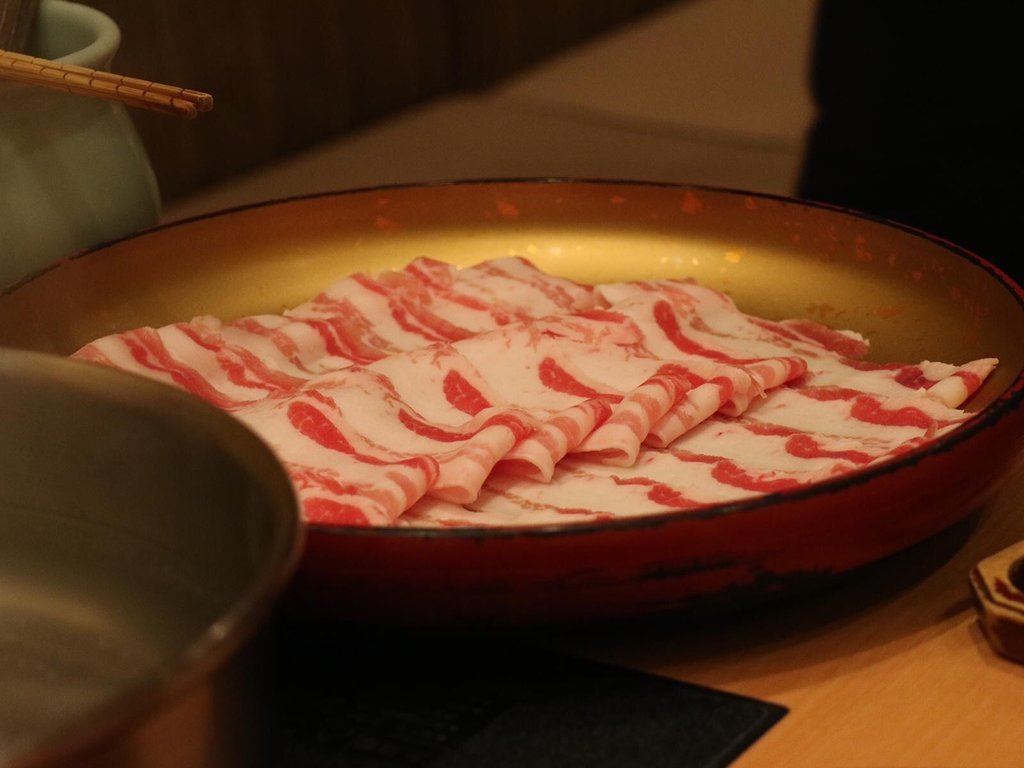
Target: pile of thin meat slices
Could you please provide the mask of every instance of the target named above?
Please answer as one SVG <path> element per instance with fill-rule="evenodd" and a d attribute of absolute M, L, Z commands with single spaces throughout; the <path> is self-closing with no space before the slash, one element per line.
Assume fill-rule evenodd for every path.
<path fill-rule="evenodd" d="M 397 271 L 351 275 L 284 315 L 258 315 L 224 323 L 208 315 L 156 329 L 142 328 L 92 341 L 73 356 L 142 374 L 180 387 L 236 415 L 270 444 L 293 480 L 307 521 L 326 525 L 511 526 L 593 521 L 700 507 L 804 486 L 904 452 L 962 423 L 970 415 L 958 409 L 997 364 L 987 358 L 958 366 L 934 362 L 882 365 L 862 360 L 869 346 L 859 335 L 804 320 L 770 321 L 742 313 L 727 296 L 688 280 L 639 281 L 588 286 L 543 273 L 524 259 L 507 257 L 464 269 L 422 258 Z"/>

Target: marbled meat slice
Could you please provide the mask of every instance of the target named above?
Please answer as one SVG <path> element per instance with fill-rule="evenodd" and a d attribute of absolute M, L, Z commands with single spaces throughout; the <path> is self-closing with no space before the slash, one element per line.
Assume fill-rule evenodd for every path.
<path fill-rule="evenodd" d="M 683 354 L 694 354 L 734 363 L 757 357 L 783 359 L 790 355 L 802 359 L 806 367 L 800 383 L 810 386 L 835 386 L 859 389 L 867 393 L 899 398 L 926 390 L 951 408 L 961 404 L 976 391 L 998 362 L 989 357 L 958 366 L 936 362 L 879 364 L 861 359 L 870 350 L 867 341 L 856 332 L 835 330 L 806 319 L 773 321 L 740 312 L 730 297 L 689 280 L 664 280 L 600 285 L 595 291 L 600 304 L 609 305 L 637 322 L 649 339 L 648 348 L 660 355 L 670 354 L 673 349 Z"/>
<path fill-rule="evenodd" d="M 265 314 L 225 322 L 207 315 L 157 328 L 141 328 L 99 338 L 76 351 L 72 357 L 113 366 L 178 386 L 229 411 L 245 407 L 274 394 L 293 390 L 303 381 L 330 371 L 361 365 L 438 342 L 465 338 L 518 320 L 593 307 L 593 288 L 541 272 L 525 259 L 510 257 L 463 269 L 425 258 L 416 260 L 400 270 L 372 276 L 361 273 L 340 280 L 309 301 L 279 315 Z"/>
<path fill-rule="evenodd" d="M 403 525 L 507 527 L 529 525 L 557 525 L 577 522 L 597 522 L 700 508 L 791 489 L 832 476 L 834 467 L 782 470 L 745 468 L 727 458 L 678 450 L 659 450 L 643 448 L 633 467 L 616 467 L 576 458 L 569 458 L 561 462 L 550 483 L 540 483 L 518 478 L 495 476 L 489 479 L 476 501 L 462 506 L 427 503 L 416 504 L 398 521 Z"/>
<path fill-rule="evenodd" d="M 399 525 L 435 527 L 499 527 L 596 522 L 706 507 L 793 489 L 855 471 L 920 446 L 970 417 L 930 400 L 924 403 L 884 402 L 853 415 L 856 404 L 837 398 L 808 398 L 805 393 L 784 387 L 769 394 L 740 419 L 714 415 L 662 450 L 642 448 L 632 467 L 613 467 L 573 456 L 560 463 L 549 483 L 493 475 L 486 482 L 477 500 L 464 506 L 420 501 L 398 520 Z M 812 404 L 797 416 L 792 412 L 794 403 Z"/>
<path fill-rule="evenodd" d="M 739 419 L 715 414 L 660 451 L 642 448 L 635 463 L 629 468 L 615 468 L 575 458 L 562 462 L 549 484 L 492 476 L 476 501 L 461 508 L 455 506 L 413 505 L 402 525 L 466 526 L 550 525 L 568 522 L 597 521 L 694 508 L 791 489 L 852 472 L 899 455 L 924 444 L 970 419 L 971 414 L 947 406 L 927 390 L 895 399 L 836 387 L 782 386 L 760 399 Z"/>
<path fill-rule="evenodd" d="M 879 364 L 862 360 L 869 346 L 861 336 L 804 320 L 772 321 L 743 314 L 727 296 L 687 280 L 641 281 L 588 287 L 544 273 L 523 259 L 509 257 L 461 269 L 428 259 L 418 259 L 399 271 L 346 277 L 309 301 L 279 315 L 258 315 L 227 322 L 205 316 L 155 329 L 144 328 L 99 339 L 74 356 L 134 371 L 181 387 L 237 415 L 272 444 L 292 478 L 308 520 L 333 525 L 491 526 L 560 524 L 696 508 L 794 488 L 876 463 L 925 442 L 970 418 L 957 409 L 980 385 L 997 362 L 987 358 L 958 366 L 943 363 Z"/>
<path fill-rule="evenodd" d="M 726 416 L 719 397 L 711 395 L 702 418 L 678 437 L 659 444 L 653 432 L 646 441 L 664 450 L 641 449 L 633 466 L 617 469 L 576 456 L 560 463 L 550 483 L 531 482 L 528 478 L 490 477 L 477 500 L 464 506 L 425 502 L 413 506 L 399 522 L 411 526 L 484 526 L 549 525 L 610 519 L 688 509 L 785 490 L 851 472 L 908 451 L 965 422 L 971 415 L 955 408 L 976 391 L 998 362 L 987 358 L 956 366 L 942 363 L 878 364 L 860 360 L 868 344 L 856 334 L 832 330 L 808 321 L 774 322 L 737 314 L 729 298 L 683 280 L 597 287 L 598 298 L 609 310 L 634 320 L 644 335 L 643 348 L 665 355 L 695 356 L 734 365 L 748 365 L 767 355 L 783 361 L 791 354 L 807 362 L 806 374 L 753 399 L 740 418 Z M 690 390 L 686 408 L 695 408 L 697 389 Z M 761 370 L 762 377 L 774 375 L 771 367 Z"/>
<path fill-rule="evenodd" d="M 690 392 L 692 380 L 705 381 L 683 365 L 652 357 L 638 343 L 643 339 L 632 321 L 613 323 L 586 317 L 554 316 L 537 321 L 517 322 L 461 340 L 396 354 L 365 366 L 354 366 L 310 379 L 291 394 L 276 395 L 234 412 L 270 442 L 286 465 L 297 467 L 333 467 L 342 462 L 351 481 L 362 487 L 374 486 L 374 477 L 403 479 L 404 487 L 453 503 L 473 503 L 485 481 L 499 463 L 503 472 L 549 481 L 558 462 L 603 430 L 603 450 L 586 454 L 626 466 L 633 464 L 651 428 Z M 381 510 L 385 517 L 396 518 L 419 497 L 390 495 L 391 506 Z M 708 377 L 730 381 L 718 363 L 708 363 L 699 370 Z"/>

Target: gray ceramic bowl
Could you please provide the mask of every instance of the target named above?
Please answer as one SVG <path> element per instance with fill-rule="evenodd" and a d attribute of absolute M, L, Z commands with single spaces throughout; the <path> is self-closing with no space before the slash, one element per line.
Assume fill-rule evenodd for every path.
<path fill-rule="evenodd" d="M 291 485 L 266 446 L 232 418 L 174 389 L 95 366 L 37 354 L 0 350 L 0 766 L 82 765 L 209 766 L 257 765 L 265 754 L 269 697 L 260 690 L 267 676 L 257 638 L 297 560 L 302 534 Z"/>

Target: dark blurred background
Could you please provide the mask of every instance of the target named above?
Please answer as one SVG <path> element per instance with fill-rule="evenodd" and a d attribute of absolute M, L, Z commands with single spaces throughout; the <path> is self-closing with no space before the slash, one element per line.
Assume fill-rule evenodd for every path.
<path fill-rule="evenodd" d="M 165 202 L 445 93 L 485 88 L 559 51 L 669 4 L 671 0 L 299 0 L 148 0 L 142 8 L 137 0 L 91 0 L 90 4 L 114 18 L 121 27 L 123 39 L 116 70 L 153 80 L 197 88 L 216 94 L 216 110 L 186 126 L 158 115 L 133 113 L 157 174 Z"/>
<path fill-rule="evenodd" d="M 132 111 L 156 172 L 169 219 L 272 197 L 389 183 L 500 176 L 593 176 L 707 184 L 802 197 L 842 205 L 916 226 L 976 251 L 1021 279 L 1022 259 L 1014 246 L 1015 192 L 1022 164 L 1014 148 L 1017 30 L 1006 13 L 949 3 L 810 0 L 221 0 L 90 0 L 120 23 L 124 40 L 114 65 L 119 72 L 214 93 L 216 109 L 192 122 Z"/>

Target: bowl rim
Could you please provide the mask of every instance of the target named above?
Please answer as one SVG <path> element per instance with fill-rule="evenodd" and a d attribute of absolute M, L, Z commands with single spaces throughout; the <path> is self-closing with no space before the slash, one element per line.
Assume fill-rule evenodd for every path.
<path fill-rule="evenodd" d="M 50 19 L 60 19 L 80 27 L 91 33 L 93 39 L 85 47 L 63 53 L 53 59 L 62 63 L 101 69 L 108 67 L 119 49 L 121 41 L 121 34 L 119 26 L 111 17 L 99 10 L 90 6 L 68 0 L 44 0 L 39 7 L 39 24 L 44 23 Z"/>

